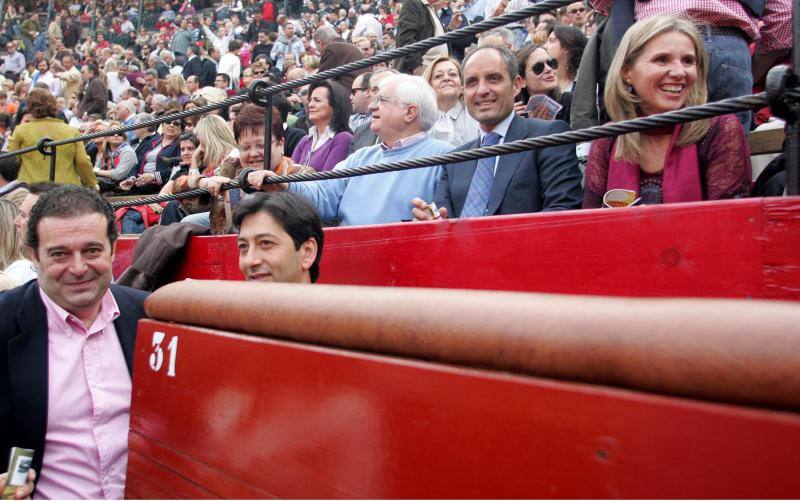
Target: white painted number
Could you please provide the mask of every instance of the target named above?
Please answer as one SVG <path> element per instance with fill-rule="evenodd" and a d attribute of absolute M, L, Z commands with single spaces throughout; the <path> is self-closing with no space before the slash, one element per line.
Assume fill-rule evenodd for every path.
<path fill-rule="evenodd" d="M 169 357 L 169 362 L 167 374 L 170 377 L 175 377 L 175 366 L 177 354 L 178 344 L 178 337 L 176 336 L 171 339 L 168 345 Z"/>
<path fill-rule="evenodd" d="M 162 332 L 154 332 L 152 339 L 153 352 L 149 358 L 149 363 L 152 370 L 156 372 L 160 371 L 163 365 L 164 359 L 164 354 L 161 345 L 165 338 L 166 334 Z M 168 357 L 169 356 L 167 371 L 167 377 L 176 377 L 176 362 L 178 346 L 178 336 L 173 336 L 167 344 Z"/>

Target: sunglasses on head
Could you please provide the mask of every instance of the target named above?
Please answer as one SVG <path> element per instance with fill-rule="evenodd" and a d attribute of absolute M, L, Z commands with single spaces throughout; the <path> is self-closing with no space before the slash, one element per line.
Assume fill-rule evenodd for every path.
<path fill-rule="evenodd" d="M 546 61 L 540 61 L 532 65 L 531 70 L 533 74 L 538 76 L 542 74 L 545 68 L 545 64 L 554 70 L 558 68 L 558 62 L 554 57 Z"/>

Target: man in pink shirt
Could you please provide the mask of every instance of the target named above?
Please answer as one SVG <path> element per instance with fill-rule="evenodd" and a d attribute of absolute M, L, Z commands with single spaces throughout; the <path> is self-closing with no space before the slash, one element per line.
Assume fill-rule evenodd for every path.
<path fill-rule="evenodd" d="M 124 495 L 131 386 L 131 373 L 137 321 L 144 316 L 144 292 L 110 284 L 117 230 L 115 217 L 109 204 L 94 191 L 73 186 L 62 186 L 43 194 L 31 211 L 26 239 L 38 268 L 38 279 L 0 295 L 0 412 L 0 471 L 6 470 L 7 453 L 12 446 L 35 450 L 32 466 L 39 473 L 33 496 L 42 499 L 121 499 Z"/>

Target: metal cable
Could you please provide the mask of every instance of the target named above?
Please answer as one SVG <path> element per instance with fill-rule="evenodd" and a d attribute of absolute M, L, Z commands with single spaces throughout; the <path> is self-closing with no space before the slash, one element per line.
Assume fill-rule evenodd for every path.
<path fill-rule="evenodd" d="M 766 98 L 764 93 L 733 98 L 656 115 L 629 120 L 617 123 L 611 123 L 580 130 L 570 131 L 505 143 L 498 145 L 402 161 L 321 172 L 274 176 L 265 180 L 266 184 L 315 181 L 329 179 L 335 179 L 434 166 L 508 154 L 540 148 L 583 142 L 708 118 L 719 115 L 761 108 L 766 105 Z M 114 209 L 194 197 L 209 194 L 206 189 L 194 189 L 178 194 L 148 197 L 138 200 L 125 201 L 111 203 Z M 240 188 L 237 181 L 223 185 L 222 190 Z"/>
<path fill-rule="evenodd" d="M 497 27 L 570 4 L 575 0 L 545 0 L 533 6 L 487 20 L 400 48 L 378 54 L 368 58 L 290 82 L 274 85 L 256 92 L 260 100 L 274 94 L 309 84 L 320 82 L 401 57 L 426 50 L 432 47 L 457 40 L 462 37 L 476 34 Z M 50 148 L 117 134 L 141 128 L 152 127 L 175 120 L 198 115 L 249 101 L 249 95 L 242 94 L 217 103 L 157 118 L 141 123 L 98 132 L 80 135 L 73 138 L 43 143 L 45 148 Z M 0 154 L 0 159 L 32 152 L 38 151 L 38 145 Z"/>

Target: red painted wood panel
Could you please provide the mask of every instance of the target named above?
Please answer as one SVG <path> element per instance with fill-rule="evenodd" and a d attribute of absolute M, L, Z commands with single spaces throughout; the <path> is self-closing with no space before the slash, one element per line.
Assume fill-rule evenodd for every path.
<path fill-rule="evenodd" d="M 625 296 L 767 297 L 777 299 L 800 299 L 800 202 L 792 198 L 775 198 L 670 205 L 611 210 L 577 211 L 423 223 L 327 229 L 321 269 L 321 283 L 341 284 L 459 288 Z M 175 278 L 241 280 L 234 236 L 194 238 L 189 244 L 187 258 Z M 131 239 L 119 242 L 115 273 L 120 274 L 130 256 Z"/>
<path fill-rule="evenodd" d="M 140 323 L 135 360 L 127 496 L 341 498 L 423 498 L 532 497 L 571 498 L 800 497 L 797 452 L 800 448 L 800 415 L 691 401 L 581 384 L 575 384 L 232 334 L 147 320 Z M 174 377 L 167 376 L 169 353 L 165 348 L 162 368 L 157 372 L 150 367 L 153 331 L 167 332 L 162 348 L 178 336 Z M 161 490 L 166 484 L 173 490 L 166 495 Z"/>

